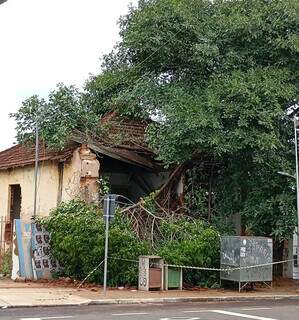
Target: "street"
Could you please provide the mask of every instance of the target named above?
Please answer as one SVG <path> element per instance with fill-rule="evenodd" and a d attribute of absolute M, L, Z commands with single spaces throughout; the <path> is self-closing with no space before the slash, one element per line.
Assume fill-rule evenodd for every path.
<path fill-rule="evenodd" d="M 282 302 L 280 301 L 261 301 L 257 302 L 213 303 L 192 303 L 170 304 L 154 304 L 132 305 L 114 305 L 92 306 L 49 308 L 1 309 L 0 314 L 0 320 L 58 320 L 62 319 L 81 320 L 117 320 L 121 319 L 126 320 L 213 320 L 238 320 L 245 319 L 268 320 L 294 320 L 299 319 L 299 305 L 297 301 Z"/>

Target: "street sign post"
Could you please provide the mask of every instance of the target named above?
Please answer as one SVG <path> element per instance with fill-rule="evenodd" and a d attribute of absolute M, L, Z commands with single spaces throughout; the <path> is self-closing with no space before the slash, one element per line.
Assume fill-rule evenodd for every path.
<path fill-rule="evenodd" d="M 104 200 L 103 211 L 103 215 L 105 223 L 105 247 L 104 268 L 104 272 L 103 291 L 104 295 L 106 295 L 107 289 L 107 276 L 108 258 L 108 254 L 109 234 L 109 222 L 114 218 L 116 207 L 116 203 L 117 195 L 111 194 L 105 196 Z"/>
<path fill-rule="evenodd" d="M 111 219 L 112 220 L 113 220 L 115 213 L 116 207 L 116 203 L 117 195 L 113 194 L 109 194 L 104 197 L 103 212 L 104 216 L 104 220 L 106 223 L 106 216 L 110 222 Z"/>

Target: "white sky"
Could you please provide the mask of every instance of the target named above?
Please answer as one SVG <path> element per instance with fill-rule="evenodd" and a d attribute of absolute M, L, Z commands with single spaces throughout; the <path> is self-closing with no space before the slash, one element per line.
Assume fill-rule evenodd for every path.
<path fill-rule="evenodd" d="M 119 16 L 128 12 L 129 3 L 137 4 L 137 0 L 9 0 L 0 6 L 0 151 L 12 145 L 15 140 L 14 124 L 13 120 L 9 118 L 8 114 L 17 110 L 23 100 L 34 94 L 44 96 L 60 82 L 81 86 L 87 78 L 89 73 L 98 73 L 100 69 L 100 57 L 111 50 L 114 45 L 119 39 L 117 21 Z"/>

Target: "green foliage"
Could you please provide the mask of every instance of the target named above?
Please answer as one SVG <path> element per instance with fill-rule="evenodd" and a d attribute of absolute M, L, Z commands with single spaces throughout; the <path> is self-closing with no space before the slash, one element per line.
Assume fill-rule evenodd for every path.
<path fill-rule="evenodd" d="M 46 110 L 41 118 L 42 135 L 48 144 L 62 146 L 73 129 L 88 131 L 108 111 L 115 110 L 123 116 L 134 118 L 148 118 L 154 116 L 157 121 L 152 123 L 147 133 L 148 142 L 165 165 L 182 162 L 191 158 L 199 151 L 214 159 L 219 164 L 217 173 L 213 176 L 212 191 L 206 190 L 212 195 L 213 213 L 219 223 L 239 212 L 243 219 L 243 227 L 257 235 L 270 235 L 279 240 L 290 238 L 296 222 L 294 217 L 295 199 L 291 181 L 276 175 L 279 170 L 294 171 L 294 158 L 291 121 L 286 117 L 285 110 L 294 100 L 298 101 L 298 83 L 299 75 L 298 0 L 292 0 L 233 0 L 229 1 L 189 0 L 140 0 L 137 8 L 131 7 L 128 14 L 119 20 L 121 40 L 109 55 L 103 56 L 102 73 L 87 80 L 83 93 L 78 93 L 77 89 L 61 86 L 49 95 L 48 102 L 35 96 L 25 101 L 19 112 L 13 115 L 17 123 L 18 140 L 23 141 L 32 136 L 37 110 Z M 187 199 L 191 212 L 200 212 L 204 218 L 212 212 L 205 209 L 205 187 L 198 185 Z"/>
<path fill-rule="evenodd" d="M 117 96 L 126 106 L 134 99 L 148 114 L 155 115 L 161 121 L 152 124 L 148 132 L 149 142 L 156 151 L 160 160 L 167 164 L 178 163 L 192 158 L 194 152 L 202 151 L 219 163 L 219 170 L 213 179 L 213 213 L 223 219 L 238 213 L 242 215 L 244 227 L 255 234 L 272 236 L 279 240 L 291 237 L 296 222 L 294 216 L 294 193 L 291 188 L 291 182 L 276 175 L 280 169 L 293 171 L 292 123 L 285 115 L 285 109 L 298 98 L 298 54 L 299 50 L 297 9 L 298 5 L 296 0 L 279 1 L 247 0 L 236 1 L 144 0 L 120 21 L 122 40 L 111 55 L 107 56 L 104 65 L 106 74 L 115 70 L 115 66 L 127 65 L 133 74 L 141 74 L 138 82 L 132 81 L 127 93 L 123 90 Z M 186 197 L 190 211 L 198 211 L 205 218 L 205 189 L 199 185 Z"/>
<path fill-rule="evenodd" d="M 52 254 L 60 263 L 63 267 L 63 274 L 78 279 L 84 279 L 104 258 L 104 250 L 105 228 L 102 215 L 102 211 L 95 206 L 86 204 L 79 200 L 75 200 L 68 203 L 64 203 L 54 210 L 48 218 L 44 218 L 42 222 L 51 234 L 51 246 Z M 146 254 L 149 249 L 145 242 L 139 241 L 131 230 L 128 222 L 124 217 L 117 215 L 110 227 L 109 256 L 109 267 L 108 284 L 113 285 L 136 284 L 138 275 L 137 270 L 131 262 L 126 262 L 113 259 L 118 258 L 136 260 L 140 254 Z M 103 278 L 103 268 L 100 268 L 90 276 L 89 281 L 101 283 Z"/>
<path fill-rule="evenodd" d="M 103 196 L 109 194 L 111 189 L 110 180 L 109 176 L 105 176 L 101 175 L 98 181 L 101 195 Z"/>
<path fill-rule="evenodd" d="M 139 255 L 152 254 L 159 254 L 169 263 L 197 266 L 219 266 L 219 234 L 213 227 L 205 226 L 203 222 L 198 220 L 190 221 L 185 217 L 164 221 L 160 225 L 162 237 L 155 244 L 155 249 L 150 247 L 148 242 L 138 239 L 134 234 L 132 226 L 127 218 L 118 213 L 110 226 L 109 239 L 109 268 L 108 283 L 113 286 L 120 285 L 137 285 L 138 266 L 134 261 L 138 260 Z M 96 206 L 87 204 L 79 200 L 74 200 L 68 203 L 61 204 L 57 209 L 53 210 L 50 216 L 42 219 L 42 223 L 51 234 L 51 250 L 53 257 L 59 261 L 63 268 L 63 275 L 80 279 L 85 278 L 104 258 L 104 247 L 105 227 L 102 216 L 102 211 Z M 202 272 L 186 272 L 186 281 L 196 284 L 214 284 L 215 274 Z M 103 275 L 103 268 L 100 268 L 90 276 L 89 281 L 102 283 Z"/>
<path fill-rule="evenodd" d="M 157 253 L 165 259 L 170 264 L 190 266 L 196 266 L 214 268 L 212 267 L 219 268 L 219 262 L 220 250 L 219 246 L 220 242 L 219 234 L 213 227 L 205 226 L 202 220 L 187 221 L 185 217 L 174 221 L 172 223 L 168 221 L 161 224 L 161 232 L 163 235 L 163 241 L 160 242 L 158 246 Z M 212 286 L 217 280 L 217 272 L 195 271 L 184 270 L 185 282 L 195 285 L 205 285 Z"/>
<path fill-rule="evenodd" d="M 189 215 L 203 218 L 209 221 L 209 215 L 211 215 L 211 211 L 209 214 L 209 184 L 211 179 L 207 173 L 205 166 L 201 163 L 196 163 L 193 167 L 186 170 L 185 177 L 184 190 L 185 198 L 185 205 Z M 210 206 L 212 208 L 212 196 Z"/>
<path fill-rule="evenodd" d="M 150 193 L 152 194 L 147 195 L 149 196 L 143 198 L 142 204 L 144 208 L 153 213 L 155 213 L 157 210 L 157 204 L 155 200 L 155 192 Z"/>
<path fill-rule="evenodd" d="M 7 250 L 3 255 L 3 257 L 1 259 L 0 273 L 4 275 L 5 276 L 10 276 L 12 268 L 12 250 Z"/>
<path fill-rule="evenodd" d="M 96 127 L 98 122 L 98 117 L 92 111 L 89 106 L 83 104 L 79 91 L 73 86 L 68 87 L 62 84 L 58 84 L 56 89 L 49 94 L 47 101 L 37 96 L 33 96 L 24 101 L 21 108 L 15 113 L 10 115 L 15 119 L 16 123 L 17 138 L 19 142 L 27 142 L 35 139 L 34 138 L 36 123 L 38 123 L 41 139 L 43 139 L 49 147 L 61 149 L 65 146 L 71 134 L 76 128 L 83 132 L 87 132 L 91 129 Z"/>
<path fill-rule="evenodd" d="M 101 116 L 110 111 L 116 111 L 124 117 L 141 119 L 142 118 L 148 118 L 148 115 L 140 104 L 142 102 L 142 98 L 135 99 L 134 88 L 138 83 L 140 74 L 134 70 L 132 70 L 126 66 L 120 66 L 119 69 L 115 69 L 106 72 L 104 71 L 99 75 L 90 77 L 85 85 L 84 92 L 82 95 L 82 100 L 85 105 L 91 106 L 92 110 L 96 115 Z"/>

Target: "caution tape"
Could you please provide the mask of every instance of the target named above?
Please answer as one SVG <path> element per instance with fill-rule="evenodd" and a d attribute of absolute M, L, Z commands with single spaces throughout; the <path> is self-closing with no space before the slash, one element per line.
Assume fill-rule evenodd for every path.
<path fill-rule="evenodd" d="M 171 264 L 164 264 L 165 267 L 188 269 L 204 271 L 209 271 L 226 272 L 230 272 L 234 271 L 241 270 L 256 268 L 271 266 L 295 261 L 297 259 L 291 259 L 287 260 L 284 260 L 276 262 L 267 263 L 248 266 L 239 267 L 221 268 L 216 268 L 200 267 L 190 266 Z M 130 262 L 139 263 L 139 261 L 137 260 L 119 258 L 109 257 L 109 259 Z M 160 268 L 160 265 L 156 265 L 159 266 Z"/>
<path fill-rule="evenodd" d="M 285 260 L 276 262 L 261 264 L 254 265 L 241 267 L 221 268 L 216 268 L 198 267 L 190 266 L 178 265 L 168 264 L 164 264 L 164 266 L 176 268 L 191 269 L 205 271 L 211 271 L 226 272 L 230 272 L 234 271 L 247 269 L 264 267 L 271 266 L 279 264 L 281 264 L 293 261 L 296 259 L 288 259 L 290 260 Z"/>
<path fill-rule="evenodd" d="M 255 268 L 271 266 L 295 261 L 297 259 L 290 259 L 288 260 L 284 260 L 276 262 L 261 264 L 254 265 L 241 267 L 227 268 L 212 268 L 202 267 L 188 266 L 182 265 L 168 264 L 164 264 L 165 267 L 179 268 L 184 269 L 206 271 L 227 272 L 231 272 L 235 271 L 240 270 Z M 89 273 L 79 285 L 78 288 L 80 288 L 89 277 L 104 263 L 104 259 Z M 140 260 L 126 259 L 122 258 L 108 257 L 108 259 L 129 262 L 138 264 Z M 160 264 L 156 266 L 160 267 Z M 155 264 L 150 264 L 153 265 Z"/>

